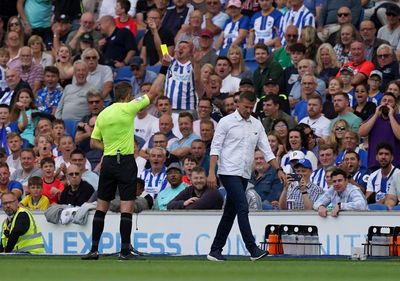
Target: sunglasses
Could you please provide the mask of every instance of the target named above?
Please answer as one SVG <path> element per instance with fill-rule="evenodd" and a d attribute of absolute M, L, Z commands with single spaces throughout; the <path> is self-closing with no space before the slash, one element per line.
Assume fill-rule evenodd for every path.
<path fill-rule="evenodd" d="M 19 26 L 21 25 L 17 22 L 13 22 L 9 24 L 10 27 L 15 26 Z"/>
<path fill-rule="evenodd" d="M 291 38 L 296 38 L 299 36 L 295 34 L 286 34 L 286 37 Z"/>
<path fill-rule="evenodd" d="M 344 16 L 348 16 L 351 14 L 347 13 L 338 13 L 337 16 L 340 17 Z"/>
<path fill-rule="evenodd" d="M 78 172 L 72 172 L 67 174 L 69 175 L 67 176 L 71 176 L 71 177 L 75 176 L 79 176 L 81 174 Z"/>
<path fill-rule="evenodd" d="M 86 56 L 85 59 L 88 60 L 97 60 L 97 56 Z"/>
<path fill-rule="evenodd" d="M 339 126 L 335 127 L 335 130 L 338 131 L 342 131 L 346 130 L 346 127 L 342 126 Z"/>
<path fill-rule="evenodd" d="M 391 55 L 389 54 L 380 54 L 382 55 L 377 55 L 377 57 L 382 59 L 387 58 Z"/>

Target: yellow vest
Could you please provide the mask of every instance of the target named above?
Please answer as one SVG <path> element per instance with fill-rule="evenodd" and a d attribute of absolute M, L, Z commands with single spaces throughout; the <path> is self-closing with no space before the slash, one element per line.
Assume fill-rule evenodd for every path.
<path fill-rule="evenodd" d="M 43 239 L 42 234 L 34 219 L 32 215 L 29 211 L 25 209 L 20 207 L 17 211 L 13 218 L 10 229 L 9 228 L 9 233 L 12 233 L 13 229 L 15 225 L 15 221 L 19 214 L 24 212 L 28 215 L 30 222 L 29 228 L 27 232 L 20 236 L 13 250 L 13 252 L 25 253 L 29 253 L 34 254 L 44 253 L 44 243 Z M 2 228 L 2 232 L 1 241 L 4 248 L 6 247 L 8 239 L 4 234 L 4 230 L 7 229 L 7 218 L 3 223 Z"/>

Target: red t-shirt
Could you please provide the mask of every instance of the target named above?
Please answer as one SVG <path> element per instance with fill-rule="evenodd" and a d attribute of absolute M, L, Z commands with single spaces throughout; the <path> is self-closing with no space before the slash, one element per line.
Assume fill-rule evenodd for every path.
<path fill-rule="evenodd" d="M 43 185 L 43 189 L 42 194 L 48 197 L 50 204 L 58 203 L 59 198 L 58 195 L 52 195 L 50 191 L 52 187 L 53 187 L 57 188 L 61 193 L 64 189 L 64 184 L 59 178 L 55 178 L 55 180 L 51 183 L 46 183 L 43 177 L 42 181 Z"/>
<path fill-rule="evenodd" d="M 355 66 L 353 61 L 350 61 L 344 64 L 343 67 L 349 67 L 353 70 L 354 74 L 354 76 L 359 73 L 362 73 L 368 78 L 370 74 L 374 69 L 375 68 L 374 64 L 370 61 L 368 60 L 366 60 L 360 64 L 356 65 Z M 337 75 L 338 78 L 340 75 L 340 70 Z"/>
<path fill-rule="evenodd" d="M 128 21 L 123 23 L 121 22 L 119 17 L 117 17 L 114 19 L 117 27 L 120 28 L 126 28 L 130 30 L 135 37 L 136 39 L 137 33 L 137 25 L 134 19 L 130 17 Z"/>

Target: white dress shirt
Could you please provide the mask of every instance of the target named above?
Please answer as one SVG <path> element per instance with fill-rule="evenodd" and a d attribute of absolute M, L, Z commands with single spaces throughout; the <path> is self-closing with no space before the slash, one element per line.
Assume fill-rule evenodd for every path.
<path fill-rule="evenodd" d="M 268 162 L 276 158 L 272 151 L 269 144 L 268 139 L 263 126 L 259 120 L 251 116 L 248 120 L 244 120 L 237 110 L 235 112 L 221 119 L 217 126 L 211 146 L 210 156 L 214 155 L 218 156 L 218 174 L 239 176 L 250 180 L 251 172 L 251 167 L 254 160 L 254 156 L 255 148 L 258 147 L 263 154 L 267 162 Z"/>

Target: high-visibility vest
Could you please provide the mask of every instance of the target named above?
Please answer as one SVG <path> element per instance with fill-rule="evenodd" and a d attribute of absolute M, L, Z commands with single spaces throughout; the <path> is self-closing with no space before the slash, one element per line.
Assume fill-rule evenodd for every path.
<path fill-rule="evenodd" d="M 12 220 L 9 232 L 11 234 L 15 225 L 15 221 L 20 213 L 25 213 L 28 215 L 30 223 L 29 228 L 27 232 L 20 236 L 12 252 L 25 253 L 30 253 L 35 254 L 44 253 L 44 243 L 42 234 L 34 219 L 32 215 L 29 211 L 25 209 L 20 207 L 17 211 Z M 7 218 L 3 223 L 2 228 L 1 241 L 4 248 L 6 247 L 8 239 L 4 233 L 7 228 Z"/>

